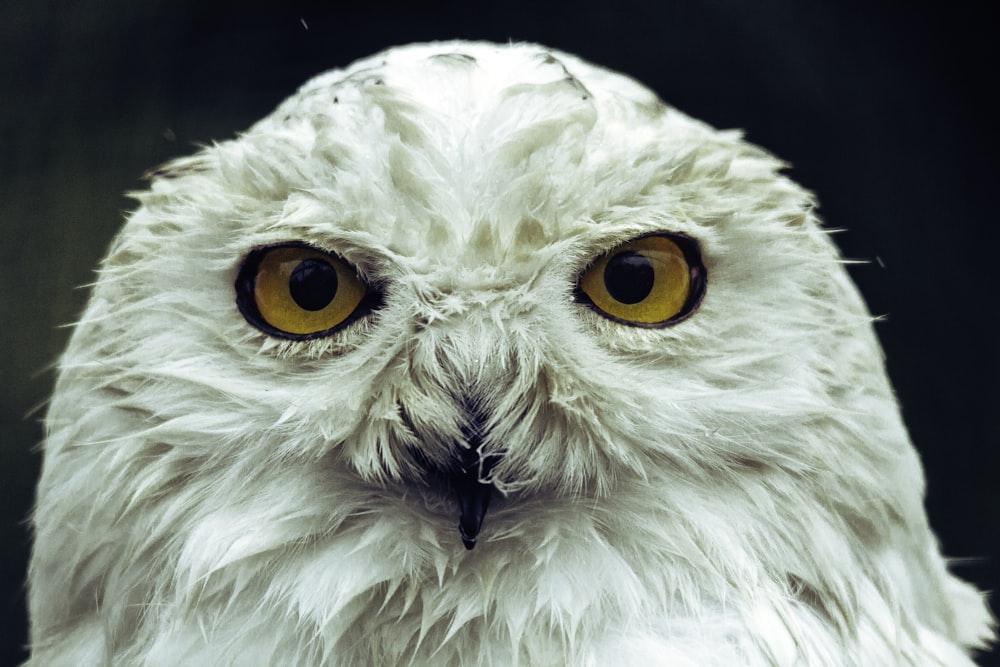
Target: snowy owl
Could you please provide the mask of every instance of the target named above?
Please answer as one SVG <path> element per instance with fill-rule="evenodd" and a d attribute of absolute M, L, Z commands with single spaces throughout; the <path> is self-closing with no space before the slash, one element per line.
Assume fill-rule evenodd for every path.
<path fill-rule="evenodd" d="M 313 79 L 245 134 L 159 168 L 107 256 L 64 356 L 47 418 L 29 578 L 32 666 L 87 665 L 553 665 L 792 666 L 971 665 L 970 652 L 989 643 L 993 627 L 982 595 L 948 573 L 922 508 L 923 473 L 898 411 L 868 313 L 814 211 L 814 198 L 782 174 L 783 163 L 740 137 L 690 119 L 631 79 L 540 46 L 452 42 L 399 47 Z"/>

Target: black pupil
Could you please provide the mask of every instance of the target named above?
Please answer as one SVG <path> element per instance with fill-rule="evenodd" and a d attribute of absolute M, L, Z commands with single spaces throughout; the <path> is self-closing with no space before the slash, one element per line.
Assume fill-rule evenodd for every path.
<path fill-rule="evenodd" d="M 610 259 L 605 266 L 604 275 L 605 287 L 610 296 L 620 303 L 633 304 L 643 301 L 650 293 L 654 283 L 654 268 L 648 259 L 640 253 L 633 251 L 623 251 Z"/>
<path fill-rule="evenodd" d="M 319 311 L 326 307 L 335 297 L 338 286 L 338 281 L 336 271 L 332 266 L 323 260 L 310 258 L 302 261 L 295 267 L 289 278 L 289 291 L 296 304 L 305 310 L 312 311 Z"/>

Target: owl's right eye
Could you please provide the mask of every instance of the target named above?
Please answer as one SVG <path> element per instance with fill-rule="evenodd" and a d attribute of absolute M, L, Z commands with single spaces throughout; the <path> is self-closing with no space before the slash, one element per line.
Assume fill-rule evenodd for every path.
<path fill-rule="evenodd" d="M 670 326 L 688 317 L 698 306 L 704 294 L 706 273 L 697 243 L 687 235 L 665 232 L 644 235 L 627 242 L 596 258 L 580 275 L 577 290 L 577 298 L 608 319 L 632 326 L 654 328 Z"/>
<path fill-rule="evenodd" d="M 355 268 L 339 257 L 304 244 L 292 243 L 255 249 L 245 257 L 236 282 L 237 304 L 246 320 L 264 332 L 278 337 L 301 340 L 322 337 L 331 334 L 378 306 L 380 295 L 366 284 Z"/>

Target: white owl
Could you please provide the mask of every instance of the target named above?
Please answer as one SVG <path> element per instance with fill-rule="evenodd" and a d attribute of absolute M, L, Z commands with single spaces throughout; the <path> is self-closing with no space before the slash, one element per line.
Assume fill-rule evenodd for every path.
<path fill-rule="evenodd" d="M 539 46 L 454 42 L 400 47 L 316 78 L 245 134 L 153 172 L 152 185 L 112 246 L 64 357 L 49 412 L 30 573 L 31 666 L 88 665 L 553 665 L 792 666 L 972 665 L 967 652 L 990 641 L 991 623 L 982 595 L 949 574 L 924 516 L 922 470 L 900 417 L 867 311 L 815 215 L 813 196 L 779 173 L 783 164 L 762 150 L 685 116 L 630 79 Z"/>

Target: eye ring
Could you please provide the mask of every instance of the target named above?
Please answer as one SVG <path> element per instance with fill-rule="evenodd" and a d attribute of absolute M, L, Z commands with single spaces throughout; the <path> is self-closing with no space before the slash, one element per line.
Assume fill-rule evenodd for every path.
<path fill-rule="evenodd" d="M 300 242 L 291 242 L 256 248 L 250 251 L 243 260 L 235 284 L 237 307 L 245 319 L 253 326 L 271 336 L 293 340 L 308 340 L 329 336 L 369 313 L 382 304 L 382 294 L 365 281 L 351 264 L 336 255 Z"/>
<path fill-rule="evenodd" d="M 575 292 L 577 302 L 585 304 L 607 319 L 629 326 L 644 328 L 662 328 L 674 325 L 690 317 L 698 308 L 706 291 L 707 273 L 697 241 L 685 234 L 673 232 L 652 232 L 634 238 L 596 257 L 579 275 Z"/>

